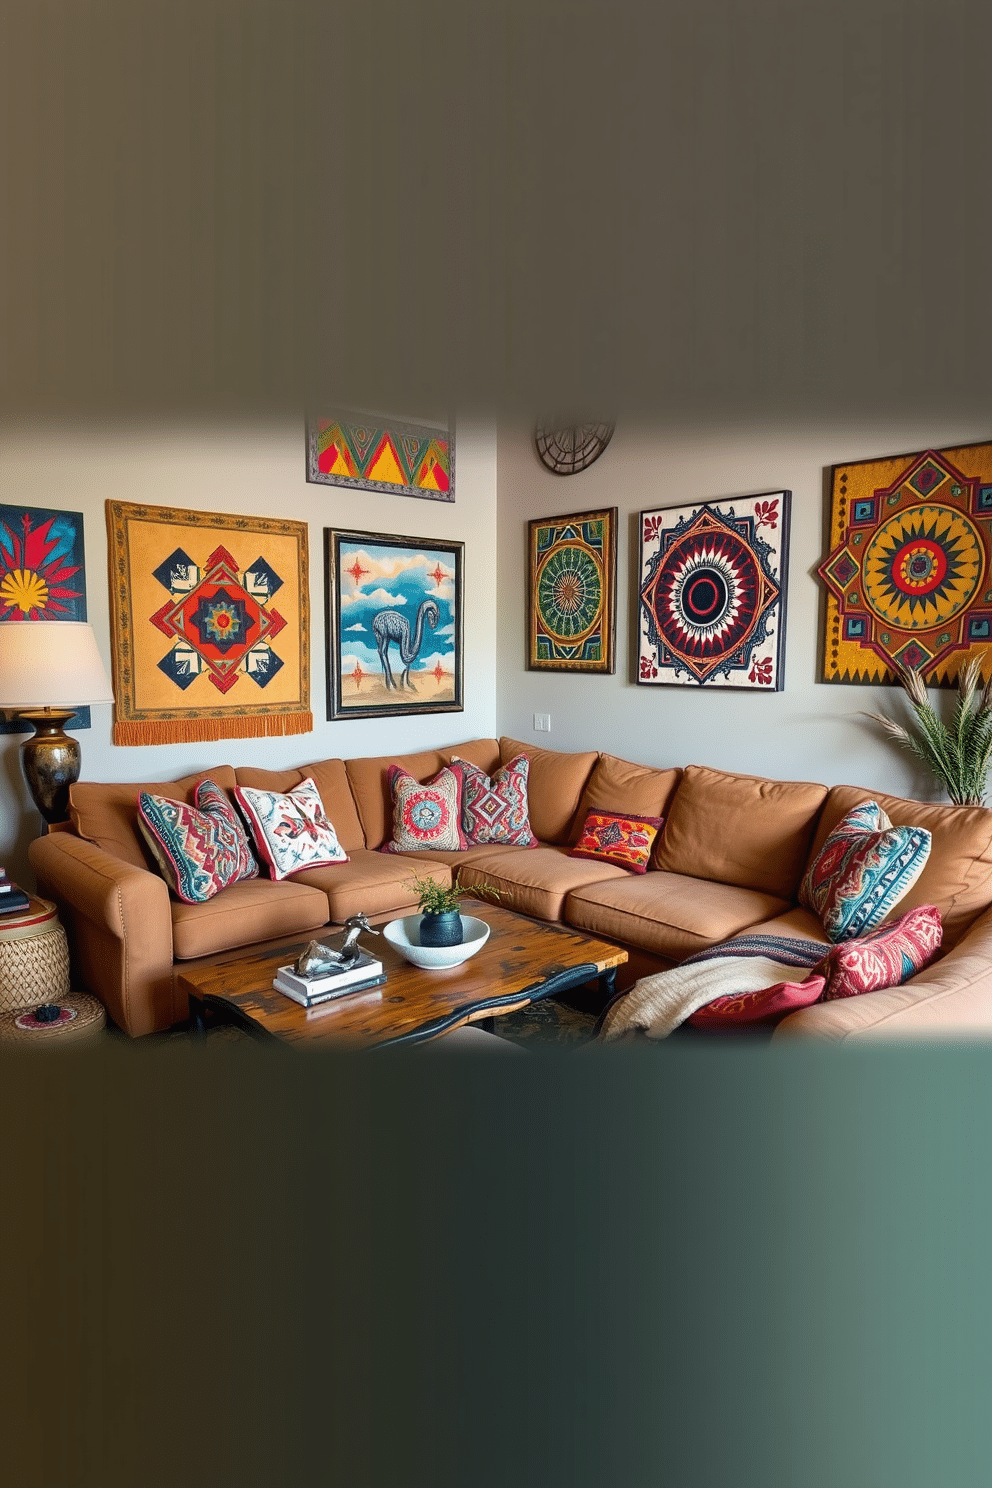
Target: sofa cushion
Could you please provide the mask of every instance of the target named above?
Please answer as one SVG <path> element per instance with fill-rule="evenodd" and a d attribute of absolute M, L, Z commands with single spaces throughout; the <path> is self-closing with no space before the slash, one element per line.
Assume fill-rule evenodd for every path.
<path fill-rule="evenodd" d="M 826 786 L 803 782 L 777 781 L 689 765 L 670 804 L 662 837 L 654 857 L 656 867 L 668 872 L 737 887 L 752 889 L 786 900 L 795 900 L 819 813 L 828 794 Z"/>
<path fill-rule="evenodd" d="M 202 903 L 237 881 L 259 877 L 259 870 L 248 837 L 234 808 L 223 791 L 209 779 L 197 785 L 194 806 L 143 791 L 139 796 L 138 807 L 139 829 L 171 891 L 185 903 Z"/>
<path fill-rule="evenodd" d="M 539 840 L 554 844 L 568 842 L 581 797 L 593 769 L 599 757 L 597 752 L 566 753 L 538 748 L 503 736 L 500 740 L 500 759 L 506 765 L 517 755 L 524 754 L 529 760 L 528 801 L 531 829 Z"/>
<path fill-rule="evenodd" d="M 208 777 L 229 796 L 236 784 L 235 773 L 231 767 L 222 765 L 169 782 L 147 783 L 103 783 L 78 781 L 70 787 L 70 818 L 77 835 L 95 844 L 119 859 L 134 866 L 158 871 L 154 857 L 139 831 L 137 817 L 139 795 L 144 792 L 195 805 L 195 788 Z"/>
<path fill-rule="evenodd" d="M 896 826 L 923 827 L 931 833 L 931 852 L 922 873 L 899 905 L 900 912 L 925 904 L 937 907 L 943 924 L 943 950 L 953 947 L 980 911 L 992 904 L 992 812 L 988 808 L 927 804 L 847 785 L 831 788 L 811 848 L 810 859 L 818 853 L 827 836 L 851 808 L 868 800 L 875 800 Z"/>
<path fill-rule="evenodd" d="M 423 784 L 396 765 L 387 766 L 387 776 L 393 800 L 392 837 L 382 844 L 381 851 L 388 853 L 430 852 L 435 847 L 444 851 L 462 851 L 468 845 L 461 824 L 461 808 L 464 778 L 462 768 L 457 763 L 445 767 Z"/>
<path fill-rule="evenodd" d="M 578 840 L 589 809 L 594 808 L 647 816 L 664 817 L 683 774 L 682 768 L 660 769 L 636 764 L 604 753 L 599 759 L 584 789 L 570 836 L 573 843 Z"/>
<path fill-rule="evenodd" d="M 799 903 L 818 913 L 829 937 L 838 943 L 873 930 L 904 897 L 923 871 L 931 849 L 931 835 L 925 828 L 894 825 L 873 799 L 851 808 L 828 836 L 818 854 L 812 858 L 800 886 Z"/>
<path fill-rule="evenodd" d="M 615 864 L 638 874 L 646 873 L 654 844 L 663 822 L 661 817 L 636 816 L 594 807 L 588 810 L 580 836 L 571 850 L 571 856 Z"/>
<path fill-rule="evenodd" d="M 521 754 L 491 774 L 454 754 L 451 764 L 460 766 L 463 784 L 462 799 L 462 826 L 467 845 L 497 844 L 530 847 L 538 845 L 528 818 L 528 790 L 529 760 Z"/>
<path fill-rule="evenodd" d="M 823 975 L 811 974 L 807 979 L 788 982 L 781 982 L 769 987 L 732 996 L 720 997 L 705 1005 L 687 1019 L 688 1025 L 717 1032 L 763 1024 L 776 1023 L 788 1014 L 816 1002 L 822 995 L 825 983 Z"/>
<path fill-rule="evenodd" d="M 766 893 L 665 872 L 653 872 L 635 877 L 618 870 L 619 881 L 595 883 L 569 891 L 563 914 L 566 923 L 599 936 L 628 943 L 676 962 L 788 910 L 788 902 Z"/>
<path fill-rule="evenodd" d="M 306 870 L 289 881 L 321 890 L 325 894 L 329 920 L 340 923 L 360 911 L 372 916 L 394 913 L 405 914 L 417 906 L 418 894 L 409 886 L 415 876 L 428 877 L 445 886 L 450 885 L 452 877 L 449 866 L 419 854 L 415 856 L 385 855 L 377 851 L 357 850 L 350 855 L 348 864 Z"/>
<path fill-rule="evenodd" d="M 605 863 L 573 859 L 565 846 L 549 845 L 528 850 L 520 848 L 511 856 L 505 853 L 478 857 L 458 870 L 458 883 L 470 891 L 475 886 L 491 885 L 499 891 L 499 902 L 502 907 L 536 918 L 553 921 L 560 920 L 565 899 L 573 888 L 614 878 L 627 879 L 630 875 L 623 869 Z"/>
<path fill-rule="evenodd" d="M 344 762 L 347 775 L 364 833 L 365 845 L 370 849 L 377 848 L 392 835 L 392 800 L 387 775 L 389 765 L 396 765 L 422 783 L 448 763 L 453 753 L 489 771 L 499 761 L 496 740 L 474 740 L 443 750 L 432 750 L 411 754 L 349 759 Z"/>
<path fill-rule="evenodd" d="M 343 759 L 330 759 L 288 770 L 272 770 L 240 765 L 235 772 L 237 786 L 285 794 L 308 778 L 313 779 L 321 798 L 325 813 L 332 824 L 341 847 L 346 851 L 365 846 L 365 838 Z"/>
<path fill-rule="evenodd" d="M 830 1001 L 900 985 L 920 971 L 934 958 L 941 945 L 942 929 L 939 914 L 933 906 L 920 906 L 905 913 L 892 923 L 883 925 L 867 934 L 834 946 L 814 970 L 826 978 L 823 1000 Z"/>
<path fill-rule="evenodd" d="M 173 950 L 175 958 L 184 960 L 233 949 L 277 937 L 309 932 L 323 926 L 327 920 L 327 898 L 314 889 L 290 880 L 276 883 L 261 878 L 234 883 L 205 903 L 191 905 L 172 900 Z"/>
<path fill-rule="evenodd" d="M 286 793 L 239 785 L 235 787 L 235 800 L 247 823 L 259 855 L 267 865 L 271 879 L 280 880 L 306 867 L 347 862 L 347 856 L 324 809 L 322 799 L 312 778 L 308 777 Z"/>

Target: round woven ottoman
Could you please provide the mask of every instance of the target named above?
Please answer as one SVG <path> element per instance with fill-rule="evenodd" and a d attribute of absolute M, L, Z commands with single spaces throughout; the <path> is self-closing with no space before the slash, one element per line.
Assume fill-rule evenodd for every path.
<path fill-rule="evenodd" d="M 27 1045 L 38 1047 L 74 1043 L 102 1034 L 106 1023 L 105 1009 L 97 999 L 84 992 L 71 992 L 58 998 L 59 1016 L 55 1022 L 41 1023 L 34 1018 L 34 1008 L 0 1013 L 0 1042 Z"/>
<path fill-rule="evenodd" d="M 27 909 L 0 919 L 0 1013 L 33 1008 L 42 1003 L 59 1003 L 70 993 L 68 944 L 54 904 L 33 896 Z"/>

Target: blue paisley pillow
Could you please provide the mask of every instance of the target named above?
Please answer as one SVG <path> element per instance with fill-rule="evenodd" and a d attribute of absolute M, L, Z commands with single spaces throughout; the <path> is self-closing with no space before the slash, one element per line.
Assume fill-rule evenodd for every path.
<path fill-rule="evenodd" d="M 838 943 L 858 936 L 880 924 L 919 878 L 930 854 L 932 838 L 928 830 L 916 827 L 894 827 L 886 814 L 875 801 L 867 801 L 849 811 L 830 834 L 806 872 L 799 891 L 799 902 L 818 915 L 831 940 Z"/>

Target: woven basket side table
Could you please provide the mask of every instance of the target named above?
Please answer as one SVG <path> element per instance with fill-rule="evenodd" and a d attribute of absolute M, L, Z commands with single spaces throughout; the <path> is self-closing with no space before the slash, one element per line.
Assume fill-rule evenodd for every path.
<path fill-rule="evenodd" d="M 61 1003 L 69 994 L 69 955 L 65 932 L 59 921 L 56 906 L 43 899 L 33 896 L 27 909 L 0 919 L 0 1013 L 31 1009 L 42 1003 Z"/>

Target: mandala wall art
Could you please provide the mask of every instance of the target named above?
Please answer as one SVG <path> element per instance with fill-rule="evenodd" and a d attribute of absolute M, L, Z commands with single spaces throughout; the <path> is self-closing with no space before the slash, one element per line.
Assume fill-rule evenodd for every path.
<path fill-rule="evenodd" d="M 785 490 L 737 499 L 640 513 L 639 638 L 636 682 L 645 685 L 696 685 L 722 689 L 781 690 L 783 685 L 788 544 L 791 492 Z"/>
<path fill-rule="evenodd" d="M 307 419 L 307 481 L 450 502 L 455 500 L 454 438 L 448 422 L 411 422 L 376 414 L 364 414 L 355 410 L 335 409 Z"/>
<path fill-rule="evenodd" d="M 82 513 L 11 505 L 0 505 L 0 622 L 65 621 L 85 621 L 87 617 Z M 0 712 L 0 734 L 32 732 L 33 724 Z M 91 727 L 90 708 L 81 706 L 65 726 L 72 730 Z"/>
<path fill-rule="evenodd" d="M 817 570 L 827 589 L 824 681 L 870 685 L 897 681 L 897 668 L 921 673 L 929 685 L 953 686 L 964 663 L 973 657 L 987 659 L 992 638 L 992 442 L 881 459 L 843 463 L 832 468 L 830 551 Z"/>
<path fill-rule="evenodd" d="M 309 703 L 310 651 L 307 525 L 300 522 L 191 511 L 107 501 L 112 653 L 116 704 L 113 743 L 131 745 L 303 733 L 314 728 Z"/>
<path fill-rule="evenodd" d="M 336 719 L 458 711 L 463 709 L 462 656 L 462 543 L 325 529 L 328 660 L 328 719 Z"/>
<path fill-rule="evenodd" d="M 528 669 L 611 674 L 615 669 L 616 508 L 530 521 L 529 527 Z"/>

